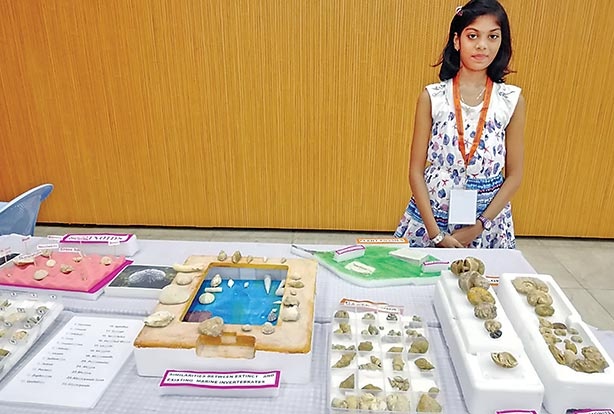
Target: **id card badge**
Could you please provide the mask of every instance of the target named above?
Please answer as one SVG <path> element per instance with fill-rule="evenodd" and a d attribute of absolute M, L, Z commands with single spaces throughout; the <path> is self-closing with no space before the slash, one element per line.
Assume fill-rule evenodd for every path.
<path fill-rule="evenodd" d="M 449 214 L 448 222 L 451 224 L 475 224 L 477 213 L 477 190 L 470 190 L 459 188 L 453 188 L 450 193 Z"/>

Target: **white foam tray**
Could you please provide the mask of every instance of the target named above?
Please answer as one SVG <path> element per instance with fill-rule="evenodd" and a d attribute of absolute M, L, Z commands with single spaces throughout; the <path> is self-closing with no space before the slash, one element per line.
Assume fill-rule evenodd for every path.
<path fill-rule="evenodd" d="M 498 291 L 499 297 L 509 315 L 512 323 L 523 342 L 527 353 L 545 387 L 544 407 L 551 413 L 563 413 L 569 408 L 614 407 L 614 363 L 567 297 L 551 276 L 543 275 L 511 274 L 501 274 Z M 594 345 L 599 350 L 609 364 L 604 373 L 579 373 L 566 366 L 556 363 L 539 331 L 539 319 L 532 306 L 527 303 L 525 295 L 518 293 L 512 285 L 512 280 L 517 277 L 535 277 L 545 282 L 553 299 L 554 315 L 545 319 L 554 322 L 562 322 L 568 327 L 576 328 L 584 340 L 582 344 L 576 344 L 579 353 L 583 346 Z"/>
<path fill-rule="evenodd" d="M 449 271 L 444 271 L 435 289 L 434 304 L 450 353 L 468 410 L 472 414 L 491 414 L 499 410 L 525 409 L 539 412 L 544 394 L 544 387 L 524 350 L 523 346 L 492 288 L 488 289 L 496 300 L 497 312 L 497 320 L 501 323 L 503 335 L 497 339 L 492 339 L 483 326 L 484 321 L 474 317 L 473 307 L 466 298 L 466 294 L 458 287 L 458 278 Z M 519 363 L 516 367 L 508 369 L 497 366 L 491 359 L 491 353 L 506 351 L 512 353 Z"/>

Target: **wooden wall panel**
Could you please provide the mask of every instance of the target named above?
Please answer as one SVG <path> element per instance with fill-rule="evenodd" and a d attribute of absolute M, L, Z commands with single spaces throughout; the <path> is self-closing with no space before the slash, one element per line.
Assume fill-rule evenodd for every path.
<path fill-rule="evenodd" d="M 437 69 L 430 67 L 440 52 L 456 2 L 449 0 L 187 0 L 9 1 L 0 2 L 0 162 L 0 199 L 7 199 L 40 182 L 52 182 L 57 187 L 38 217 L 45 222 L 96 224 L 371 230 L 393 230 L 410 196 L 406 175 L 415 100 L 424 85 L 436 80 Z M 579 4 L 568 0 L 556 4 L 506 0 L 515 42 L 514 73 L 508 80 L 523 87 L 528 104 L 526 179 L 514 203 L 518 234 L 614 237 L 614 190 L 608 173 L 614 169 L 614 145 L 606 134 L 612 129 L 614 101 L 605 81 L 612 68 L 613 33 L 601 30 L 614 16 L 607 0 Z"/>

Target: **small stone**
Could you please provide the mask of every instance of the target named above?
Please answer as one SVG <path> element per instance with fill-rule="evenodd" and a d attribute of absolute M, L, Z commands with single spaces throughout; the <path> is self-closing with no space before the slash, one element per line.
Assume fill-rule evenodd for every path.
<path fill-rule="evenodd" d="M 52 259 L 50 259 L 46 261 L 46 266 L 50 267 L 54 267 L 56 263 L 56 261 Z"/>
<path fill-rule="evenodd" d="M 191 284 L 193 277 L 192 275 L 185 273 L 179 273 L 174 279 L 174 280 L 178 285 L 182 285 L 182 286 Z"/>
<path fill-rule="evenodd" d="M 190 289 L 175 284 L 171 284 L 164 287 L 161 291 L 159 297 L 159 302 L 163 304 L 169 305 L 180 304 L 188 301 L 191 294 Z"/>
<path fill-rule="evenodd" d="M 104 256 L 100 259 L 100 263 L 103 265 L 108 266 L 112 263 L 112 259 L 108 256 Z"/>
<path fill-rule="evenodd" d="M 252 331 L 252 326 L 248 324 L 244 324 L 243 326 L 242 324 L 241 330 L 244 332 L 248 332 Z"/>
<path fill-rule="evenodd" d="M 35 270 L 33 277 L 35 280 L 40 281 L 42 280 L 49 275 L 49 272 L 45 270 L 41 269 L 36 271 Z"/>
<path fill-rule="evenodd" d="M 232 263 L 236 264 L 239 263 L 242 257 L 240 251 L 235 251 L 233 254 L 231 259 Z"/>
<path fill-rule="evenodd" d="M 200 295 L 198 300 L 199 302 L 200 303 L 204 305 L 212 303 L 215 299 L 215 295 L 214 297 L 213 293 L 207 292 L 205 293 Z"/>

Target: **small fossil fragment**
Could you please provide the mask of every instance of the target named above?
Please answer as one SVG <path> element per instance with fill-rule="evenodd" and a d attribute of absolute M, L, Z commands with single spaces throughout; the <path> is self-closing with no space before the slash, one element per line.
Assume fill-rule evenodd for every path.
<path fill-rule="evenodd" d="M 552 328 L 555 329 L 561 329 L 566 330 L 567 328 L 567 326 L 563 323 L 559 322 L 556 322 L 552 323 Z"/>
<path fill-rule="evenodd" d="M 552 305 L 553 300 L 549 293 L 543 291 L 538 289 L 531 290 L 527 294 L 527 301 L 531 306 L 542 305 Z"/>
<path fill-rule="evenodd" d="M 378 358 L 377 357 L 372 355 L 370 358 L 370 362 L 364 364 L 360 364 L 357 368 L 364 370 L 381 370 L 382 368 L 382 361 Z"/>
<path fill-rule="evenodd" d="M 567 334 L 566 330 L 562 329 L 554 329 L 554 334 L 558 336 L 563 336 L 563 337 L 567 335 Z"/>
<path fill-rule="evenodd" d="M 331 402 L 331 407 L 334 408 L 347 409 L 348 407 L 347 401 L 345 399 L 339 398 L 333 398 Z"/>
<path fill-rule="evenodd" d="M 33 278 L 38 281 L 42 280 L 49 275 L 49 272 L 43 269 L 39 269 L 34 272 Z"/>
<path fill-rule="evenodd" d="M 552 316 L 555 312 L 554 308 L 550 305 L 540 304 L 535 307 L 535 312 L 540 316 Z"/>
<path fill-rule="evenodd" d="M 342 323 L 339 323 L 339 328 L 332 332 L 335 334 L 351 334 L 351 327 L 348 323 L 344 322 L 340 322 Z"/>
<path fill-rule="evenodd" d="M 274 326 L 269 322 L 265 322 L 262 326 L 262 333 L 266 335 L 269 335 L 274 333 L 275 331 L 275 326 Z"/>
<path fill-rule="evenodd" d="M 515 357 L 511 353 L 507 352 L 491 352 L 491 358 L 494 363 L 504 368 L 512 368 L 517 367 L 518 363 Z"/>
<path fill-rule="evenodd" d="M 347 311 L 343 310 L 337 310 L 334 315 L 334 318 L 339 319 L 349 319 L 349 314 Z"/>
<path fill-rule="evenodd" d="M 280 263 L 286 263 L 287 259 L 284 257 L 283 257 L 280 259 Z"/>
<path fill-rule="evenodd" d="M 565 365 L 565 359 L 564 352 L 559 349 L 556 345 L 550 343 L 549 348 L 549 349 L 555 360 L 558 364 Z"/>
<path fill-rule="evenodd" d="M 218 255 L 217 258 L 219 261 L 223 261 L 222 262 L 226 260 L 228 256 L 224 250 L 221 250 Z"/>
<path fill-rule="evenodd" d="M 568 329 L 569 334 L 572 335 L 576 335 L 580 332 L 577 329 L 570 327 Z"/>
<path fill-rule="evenodd" d="M 182 286 L 191 284 L 194 276 L 190 274 L 186 273 L 180 273 L 173 279 L 175 283 Z"/>
<path fill-rule="evenodd" d="M 426 353 L 428 350 L 429 346 L 429 342 L 423 337 L 419 337 L 413 341 L 408 352 L 411 353 Z"/>
<path fill-rule="evenodd" d="M 401 371 L 404 369 L 405 365 L 405 364 L 402 357 L 400 355 L 396 355 L 393 357 L 392 366 L 394 371 Z"/>
<path fill-rule="evenodd" d="M 77 263 L 81 262 L 83 258 L 82 256 L 74 256 L 72 260 Z"/>
<path fill-rule="evenodd" d="M 577 354 L 577 347 L 574 342 L 571 341 L 567 339 L 566 338 L 564 342 L 565 344 L 565 349 L 568 350 L 572 351 L 575 354 Z"/>
<path fill-rule="evenodd" d="M 215 301 L 215 296 L 214 294 L 209 292 L 204 292 L 206 293 L 201 294 L 198 299 L 199 303 L 200 303 L 204 305 L 210 304 Z"/>
<path fill-rule="evenodd" d="M 104 256 L 100 258 L 100 263 L 105 266 L 109 266 L 112 262 L 113 260 L 108 256 Z"/>
<path fill-rule="evenodd" d="M 489 335 L 491 338 L 496 339 L 500 338 L 502 335 L 502 331 L 500 330 L 495 330 L 497 331 L 490 332 Z"/>
<path fill-rule="evenodd" d="M 527 294 L 533 290 L 540 290 L 548 293 L 549 289 L 546 283 L 539 279 L 534 277 L 516 277 L 512 282 L 513 286 L 519 293 L 523 294 Z"/>
<path fill-rule="evenodd" d="M 477 318 L 485 320 L 490 319 L 495 319 L 497 316 L 497 306 L 491 303 L 483 302 L 474 307 L 474 314 Z"/>
<path fill-rule="evenodd" d="M 214 337 L 218 337 L 222 334 L 224 326 L 224 320 L 220 317 L 216 316 L 206 320 L 200 323 L 198 327 L 198 331 L 202 334 L 208 336 Z"/>
<path fill-rule="evenodd" d="M 424 393 L 426 394 L 422 394 L 417 405 L 416 410 L 417 413 L 435 413 L 442 412 L 442 406 L 432 397 L 428 394 Z"/>
<path fill-rule="evenodd" d="M 500 322 L 496 320 L 492 319 L 489 319 L 484 322 L 484 326 L 486 330 L 490 333 L 494 332 L 501 329 L 502 326 Z"/>
<path fill-rule="evenodd" d="M 74 269 L 72 266 L 64 264 L 63 263 L 60 267 L 60 272 L 64 274 L 68 274 L 72 272 Z"/>
<path fill-rule="evenodd" d="M 409 378 L 405 378 L 400 376 L 395 376 L 392 378 L 388 378 L 388 380 L 392 388 L 402 391 L 408 391 L 410 386 Z"/>
<path fill-rule="evenodd" d="M 252 331 L 252 326 L 248 324 L 245 324 L 241 326 L 241 330 L 244 332 L 248 332 Z"/>
<path fill-rule="evenodd" d="M 572 335 L 570 339 L 574 342 L 577 343 L 581 343 L 583 342 L 583 338 L 581 336 L 577 335 Z"/>
<path fill-rule="evenodd" d="M 216 274 L 211 280 L 210 285 L 211 287 L 215 287 L 219 286 L 222 282 L 222 279 L 220 274 Z"/>
<path fill-rule="evenodd" d="M 372 313 L 368 312 L 363 315 L 362 320 L 373 320 L 375 319 L 375 315 Z"/>
<path fill-rule="evenodd" d="M 56 263 L 56 261 L 52 259 L 50 259 L 46 261 L 46 266 L 50 267 L 54 267 Z"/>
<path fill-rule="evenodd" d="M 394 346 L 390 348 L 389 348 L 387 352 L 392 353 L 399 353 L 403 352 L 403 347 L 399 346 Z"/>
<path fill-rule="evenodd" d="M 150 315 L 144 319 L 144 324 L 149 327 L 166 327 L 171 323 L 174 318 L 174 316 L 171 312 L 162 310 L 164 311 L 159 311 L 154 313 Z"/>
<path fill-rule="evenodd" d="M 430 361 L 429 361 L 425 358 L 419 358 L 414 361 L 415 364 L 420 370 L 425 371 L 429 371 L 435 368 Z"/>
<path fill-rule="evenodd" d="M 373 349 L 373 345 L 371 341 L 362 341 L 358 346 L 358 350 L 361 351 L 372 351 Z"/>
<path fill-rule="evenodd" d="M 299 280 L 291 280 L 287 282 L 287 286 L 291 287 L 292 288 L 302 288 L 305 286 L 303 282 Z"/>
<path fill-rule="evenodd" d="M 349 376 L 340 383 L 339 388 L 342 389 L 353 389 L 355 385 L 355 374 L 352 374 Z"/>
<path fill-rule="evenodd" d="M 333 368 L 344 368 L 350 365 L 350 364 L 353 360 L 356 354 L 355 352 L 351 352 L 349 353 L 344 353 L 340 358 L 332 367 Z"/>
<path fill-rule="evenodd" d="M 241 253 L 238 250 L 234 252 L 231 258 L 232 263 L 236 264 L 239 263 L 242 257 Z"/>
<path fill-rule="evenodd" d="M 539 321 L 540 327 L 552 328 L 552 322 L 542 317 L 538 317 Z"/>
<path fill-rule="evenodd" d="M 391 394 L 386 396 L 386 406 L 388 411 L 395 412 L 404 412 L 408 413 L 410 410 L 410 402 L 407 396 L 402 394 Z"/>
<path fill-rule="evenodd" d="M 562 340 L 555 335 L 551 333 L 543 333 L 542 336 L 547 344 L 552 345 L 562 341 Z"/>
<path fill-rule="evenodd" d="M 467 293 L 467 298 L 470 303 L 474 306 L 484 302 L 494 304 L 495 300 L 491 293 L 487 290 L 483 288 L 479 287 L 471 287 Z"/>
<path fill-rule="evenodd" d="M 396 314 L 392 313 L 388 313 L 386 319 L 388 321 L 398 321 L 398 318 Z"/>
<path fill-rule="evenodd" d="M 246 258 L 246 263 L 248 264 L 252 262 L 254 258 L 252 257 L 254 256 L 248 255 Z"/>
<path fill-rule="evenodd" d="M 300 314 L 298 306 L 293 306 L 289 307 L 284 307 L 283 311 L 282 312 L 282 320 L 288 322 L 298 321 L 300 317 Z"/>
<path fill-rule="evenodd" d="M 376 386 L 372 384 L 367 384 L 360 389 L 364 390 L 377 391 L 382 391 L 382 389 L 381 388 Z"/>

